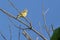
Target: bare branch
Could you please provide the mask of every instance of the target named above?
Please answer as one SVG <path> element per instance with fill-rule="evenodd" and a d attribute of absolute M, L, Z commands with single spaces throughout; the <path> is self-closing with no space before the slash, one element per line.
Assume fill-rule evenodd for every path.
<path fill-rule="evenodd" d="M 36 37 L 36 40 L 40 39 L 38 38 L 40 37 Z"/>
<path fill-rule="evenodd" d="M 32 22 L 30 22 L 30 27 L 28 28 L 32 29 Z"/>
<path fill-rule="evenodd" d="M 18 40 L 20 40 L 20 28 L 18 31 Z"/>
<path fill-rule="evenodd" d="M 32 28 L 31 30 L 34 32 L 44 40 L 47 40 L 43 35 L 34 29 Z"/>
<path fill-rule="evenodd" d="M 7 39 L 0 31 L 0 34 L 4 40 L 8 40 Z"/>
<path fill-rule="evenodd" d="M 20 26 L 19 26 L 13 22 L 10 18 L 8 18 L 9 20 L 12 24 L 13 25 L 15 25 L 13 26 L 21 30 L 26 30 L 30 28 L 23 28 Z"/>
<path fill-rule="evenodd" d="M 45 40 L 47 39 L 42 35 L 42 34 L 38 32 L 34 29 L 30 29 L 30 30 L 31 30 L 37 34 L 38 35 Z M 14 23 L 10 20 L 10 22 L 12 22 L 16 27 L 20 29 L 25 30 L 29 29 L 29 28 L 22 29 L 24 28 L 19 27 Z"/>
<path fill-rule="evenodd" d="M 40 30 L 39 32 L 41 33 L 42 28 L 40 24 L 40 22 L 38 23 Z"/>
<path fill-rule="evenodd" d="M 14 16 L 10 14 L 4 10 L 0 8 L 1 11 L 8 16 L 14 19 L 23 24 L 27 27 L 29 27 L 26 23 L 18 19 Z"/>
<path fill-rule="evenodd" d="M 54 33 L 54 28 L 52 24 L 51 23 L 51 28 Z"/>
<path fill-rule="evenodd" d="M 15 5 L 9 0 L 8 1 L 11 5 L 14 9 L 15 8 L 15 10 L 20 13 L 20 12 L 17 7 L 16 8 Z"/>
<path fill-rule="evenodd" d="M 30 24 L 30 23 L 28 19 L 29 18 L 23 17 L 26 21 Z"/>
<path fill-rule="evenodd" d="M 46 21 L 45 15 L 48 11 L 48 8 L 44 13 L 44 4 L 42 2 L 42 13 L 44 22 L 44 26 L 49 37 L 50 39 L 50 33 L 47 26 Z"/>
<path fill-rule="evenodd" d="M 12 32 L 10 24 L 9 26 L 10 36 L 10 40 L 12 40 Z"/>
<path fill-rule="evenodd" d="M 8 17 L 9 21 L 13 24 L 11 25 L 15 25 L 13 26 L 21 30 L 25 30 L 24 29 L 20 27 L 16 24 Z"/>
<path fill-rule="evenodd" d="M 1 15 L 1 14 L 0 13 L 0 15 Z"/>
<path fill-rule="evenodd" d="M 49 7 L 44 13 L 45 16 L 49 10 Z"/>
<path fill-rule="evenodd" d="M 47 26 L 46 21 L 45 15 L 43 13 L 44 24 L 46 31 L 47 32 L 49 37 L 50 37 L 50 33 Z"/>
<path fill-rule="evenodd" d="M 32 39 L 26 31 L 24 29 L 23 34 L 28 40 L 32 40 Z"/>
<path fill-rule="evenodd" d="M 16 11 L 20 13 L 20 12 L 16 6 L 15 8 L 15 5 L 9 0 L 8 0 L 12 7 L 16 9 Z M 28 19 L 25 17 L 23 18 L 29 23 Z"/>
<path fill-rule="evenodd" d="M 29 27 L 27 28 L 31 27 L 24 22 L 18 19 L 14 16 L 10 14 L 4 10 L 0 8 L 1 11 L 8 16 L 14 19 L 23 24 L 27 27 Z M 45 40 L 47 39 L 34 29 L 32 28 L 31 30 L 41 37 L 41 38 Z M 19 28 L 18 26 L 17 28 Z"/>

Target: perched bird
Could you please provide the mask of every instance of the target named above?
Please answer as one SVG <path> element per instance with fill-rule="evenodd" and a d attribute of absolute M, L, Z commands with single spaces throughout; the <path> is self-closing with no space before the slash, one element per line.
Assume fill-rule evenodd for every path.
<path fill-rule="evenodd" d="M 16 18 L 18 19 L 22 17 L 26 17 L 28 12 L 27 8 L 26 10 L 25 8 L 23 11 L 18 14 Z"/>

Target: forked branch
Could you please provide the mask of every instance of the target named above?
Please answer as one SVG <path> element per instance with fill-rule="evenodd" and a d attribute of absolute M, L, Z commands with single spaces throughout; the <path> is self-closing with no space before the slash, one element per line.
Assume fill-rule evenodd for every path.
<path fill-rule="evenodd" d="M 27 27 L 29 27 L 27 28 L 31 27 L 22 21 L 18 19 L 14 16 L 10 14 L 4 10 L 0 8 L 0 12 L 1 11 L 8 16 L 14 19 L 23 24 Z M 46 40 L 46 38 L 40 33 L 34 29 L 32 28 L 31 30 L 41 37 L 43 40 Z"/>

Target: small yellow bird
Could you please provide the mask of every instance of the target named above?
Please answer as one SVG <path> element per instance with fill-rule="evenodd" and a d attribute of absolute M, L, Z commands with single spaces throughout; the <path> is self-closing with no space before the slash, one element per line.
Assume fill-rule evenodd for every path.
<path fill-rule="evenodd" d="M 26 9 L 24 10 L 17 15 L 17 19 L 21 18 L 22 17 L 26 17 L 28 12 L 28 10 Z"/>

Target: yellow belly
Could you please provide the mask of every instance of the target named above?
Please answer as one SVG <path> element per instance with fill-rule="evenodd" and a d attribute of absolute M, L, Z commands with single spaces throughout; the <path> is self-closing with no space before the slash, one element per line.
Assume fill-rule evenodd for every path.
<path fill-rule="evenodd" d="M 17 17 L 18 18 L 22 17 L 26 17 L 27 16 L 27 12 L 29 11 L 25 10 L 20 13 L 19 14 Z"/>
<path fill-rule="evenodd" d="M 26 17 L 27 15 L 26 11 L 24 14 L 23 12 L 21 16 Z"/>

